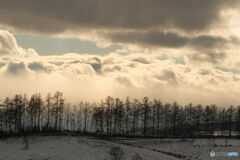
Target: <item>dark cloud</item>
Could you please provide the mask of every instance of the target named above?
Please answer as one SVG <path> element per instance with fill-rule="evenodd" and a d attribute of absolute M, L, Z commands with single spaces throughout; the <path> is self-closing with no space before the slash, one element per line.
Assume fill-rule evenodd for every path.
<path fill-rule="evenodd" d="M 178 48 L 186 46 L 194 48 L 201 49 L 221 48 L 225 46 L 226 44 L 231 43 L 238 43 L 238 39 L 234 37 L 231 37 L 228 39 L 218 36 L 205 35 L 201 35 L 193 37 L 187 36 L 183 36 L 173 32 L 163 32 L 152 31 L 148 32 L 133 32 L 119 33 L 121 32 L 107 34 L 106 36 L 113 40 L 114 41 L 120 43 L 129 43 L 144 46 L 161 47 L 174 48 Z"/>
<path fill-rule="evenodd" d="M 239 39 L 236 37 L 230 37 L 226 38 L 219 36 L 206 35 L 190 36 L 183 36 L 173 32 L 159 32 L 155 31 L 145 32 L 139 32 L 131 31 L 133 32 L 119 33 L 120 32 L 113 33 L 109 33 L 107 36 L 115 42 L 118 43 L 124 43 L 138 45 L 144 47 L 156 47 L 175 48 L 179 48 L 186 47 L 194 49 L 194 53 L 190 55 L 190 59 L 195 61 L 206 62 L 217 63 L 222 61 L 226 56 L 225 50 L 229 44 L 239 44 Z M 140 63 L 144 63 L 145 61 L 141 59 L 136 59 L 134 60 Z M 184 61 L 183 62 L 184 65 Z"/>
<path fill-rule="evenodd" d="M 27 73 L 27 68 L 24 62 L 9 62 L 6 69 L 6 74 L 13 75 L 17 75 Z"/>
<path fill-rule="evenodd" d="M 0 0 L 0 23 L 27 31 L 31 31 L 47 33 L 58 33 L 67 30 L 92 29 L 116 29 L 146 29 L 177 28 L 186 31 L 196 31 L 205 29 L 218 20 L 220 11 L 225 8 L 231 7 L 240 0 L 157 0 L 40 0 Z"/>
<path fill-rule="evenodd" d="M 165 81 L 172 84 L 177 84 L 177 79 L 176 75 L 173 71 L 169 70 L 163 70 L 161 74 L 159 75 L 154 76 L 159 80 Z"/>
<path fill-rule="evenodd" d="M 172 32 L 168 32 L 164 33 L 165 32 L 159 32 L 151 31 L 149 32 L 135 32 L 117 33 L 113 33 L 106 35 L 107 37 L 116 42 L 123 43 L 128 43 L 140 45 L 160 47 L 168 47 L 172 48 L 181 47 L 186 45 L 188 41 L 188 38 L 186 37 L 180 36 L 177 34 Z"/>
<path fill-rule="evenodd" d="M 28 68 L 34 71 L 41 72 L 51 72 L 52 68 L 48 66 L 45 66 L 43 63 L 39 62 L 32 62 L 28 64 Z"/>
<path fill-rule="evenodd" d="M 94 57 L 92 58 L 91 58 L 87 61 L 89 61 L 88 64 L 90 64 L 97 74 L 98 73 L 102 73 L 101 68 L 102 70 L 102 66 L 101 59 L 97 58 L 99 57 Z"/>
<path fill-rule="evenodd" d="M 195 37 L 190 40 L 189 45 L 200 48 L 200 49 L 205 48 L 221 48 L 225 46 L 225 44 L 233 42 L 234 43 L 236 41 L 234 37 L 234 41 L 233 38 L 231 38 L 228 40 L 222 37 L 218 36 L 200 35 L 202 36 Z"/>
<path fill-rule="evenodd" d="M 146 59 L 142 57 L 139 57 L 132 59 L 132 61 L 144 64 L 149 64 L 150 62 Z"/>
<path fill-rule="evenodd" d="M 61 33 L 64 31 L 69 31 L 73 33 L 76 31 L 87 33 L 93 30 L 97 34 L 115 43 L 139 45 L 145 47 L 158 47 L 175 48 L 188 47 L 193 49 L 199 53 L 190 56 L 191 59 L 197 61 L 205 61 L 217 63 L 226 57 L 225 52 L 221 51 L 216 52 L 215 50 L 224 48 L 226 44 L 240 42 L 236 37 L 225 38 L 220 36 L 214 36 L 206 35 L 213 25 L 220 20 L 220 14 L 223 10 L 235 7 L 240 0 L 20 0 L 0 0 L 0 24 L 10 26 L 28 32 L 35 32 L 48 35 Z M 90 65 L 97 73 L 101 73 L 103 65 L 99 59 L 94 59 L 89 62 L 84 62 Z M 6 45 L 1 45 L 7 41 L 0 37 L 0 49 L 2 55 L 8 53 L 15 53 L 15 49 Z M 41 65 L 35 64 L 29 67 L 33 69 L 45 69 Z M 148 62 L 142 59 L 134 59 L 135 62 L 148 64 Z M 61 65 L 65 62 L 60 62 L 55 65 Z M 77 61 L 70 63 L 79 63 Z M 136 63 L 131 66 L 134 67 Z"/>

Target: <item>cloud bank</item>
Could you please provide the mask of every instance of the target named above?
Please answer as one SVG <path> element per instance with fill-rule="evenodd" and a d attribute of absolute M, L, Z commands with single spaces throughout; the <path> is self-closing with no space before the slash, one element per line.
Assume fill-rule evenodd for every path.
<path fill-rule="evenodd" d="M 8 53 L 1 54 L 0 59 L 0 78 L 1 82 L 0 89 L 1 90 L 0 97 L 8 96 L 17 93 L 24 93 L 31 94 L 37 92 L 45 93 L 59 90 L 64 92 L 67 99 L 74 102 L 78 102 L 82 100 L 95 101 L 102 99 L 109 95 L 124 98 L 127 96 L 140 98 L 147 95 L 153 98 L 161 98 L 164 102 L 177 100 L 180 103 L 185 104 L 190 102 L 197 103 L 215 103 L 223 105 L 228 104 L 238 104 L 240 93 L 240 75 L 222 71 L 211 65 L 207 65 L 201 66 L 190 63 L 180 63 L 179 60 L 173 57 L 160 57 L 158 53 L 149 55 L 142 53 L 123 54 L 120 51 L 103 56 L 71 53 L 66 54 L 62 56 L 22 56 L 22 50 L 27 51 L 19 47 L 15 41 L 14 36 L 10 33 L 1 31 L 0 38 L 5 39 L 10 36 L 13 40 L 5 41 L 7 44 L 1 46 L 10 46 Z"/>
<path fill-rule="evenodd" d="M 181 0 L 181 2 L 178 0 L 122 0 L 120 1 L 112 0 L 44 0 L 40 1 L 36 0 L 0 0 L 0 22 L 2 25 L 9 26 L 18 30 L 28 32 L 49 35 L 58 35 L 67 36 L 64 34 L 68 33 L 72 36 L 76 36 L 82 38 L 86 38 L 90 40 L 98 40 L 100 44 L 104 38 L 105 41 L 114 42 L 133 43 L 141 46 L 142 44 L 150 46 L 167 47 L 181 47 L 187 44 L 192 46 L 205 47 L 216 47 L 228 40 L 218 35 L 213 35 L 208 33 L 215 27 L 219 27 L 221 23 L 224 23 L 222 17 L 229 10 L 239 10 L 240 0 Z M 211 43 L 205 46 L 206 41 Z M 180 35 L 185 33 L 187 36 Z"/>
<path fill-rule="evenodd" d="M 111 28 L 112 29 L 138 29 L 169 28 L 178 28 L 182 30 L 189 31 L 202 30 L 208 27 L 219 19 L 220 12 L 224 9 L 234 7 L 238 1 L 234 0 L 182 0 L 180 4 L 178 0 L 123 0 L 119 1 L 113 0 L 91 0 L 87 1 L 83 0 L 44 0 L 40 1 L 36 0 L 7 0 L 9 1 L 1 0 L 0 5 L 1 9 L 0 14 L 0 21 L 5 24 L 26 30 L 30 30 L 49 33 L 54 32 L 61 32 L 65 30 L 82 28 L 101 29 Z"/>

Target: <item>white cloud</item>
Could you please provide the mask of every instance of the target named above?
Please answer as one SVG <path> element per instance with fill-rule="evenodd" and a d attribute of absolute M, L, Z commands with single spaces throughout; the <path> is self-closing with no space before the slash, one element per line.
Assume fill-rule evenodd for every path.
<path fill-rule="evenodd" d="M 34 51 L 36 50 L 29 48 L 31 49 L 24 49 L 18 46 L 18 45 L 14 36 L 9 32 L 4 30 L 0 30 L 0 56 L 35 56 L 39 55 Z"/>
<path fill-rule="evenodd" d="M 59 90 L 64 92 L 67 99 L 75 102 L 83 100 L 99 100 L 109 95 L 123 98 L 127 96 L 136 97 L 140 97 L 147 96 L 160 98 L 164 101 L 171 101 L 175 100 L 181 103 L 189 103 L 187 102 L 202 103 L 235 104 L 240 103 L 239 97 L 240 95 L 240 75 L 229 72 L 224 72 L 216 69 L 214 65 L 198 65 L 190 63 L 178 63 L 175 56 L 169 56 L 164 58 L 160 57 L 158 53 L 144 54 L 146 53 L 137 53 L 127 54 L 113 53 L 103 56 L 71 53 L 60 56 L 16 56 L 26 52 L 17 45 L 13 37 L 10 33 L 4 32 L 13 40 L 5 41 L 7 47 L 15 43 L 14 47 L 10 51 L 7 56 L 0 56 L 0 91 L 1 89 L 0 97 L 11 95 L 17 93 L 26 93 L 31 94 L 37 92 L 47 93 Z"/>

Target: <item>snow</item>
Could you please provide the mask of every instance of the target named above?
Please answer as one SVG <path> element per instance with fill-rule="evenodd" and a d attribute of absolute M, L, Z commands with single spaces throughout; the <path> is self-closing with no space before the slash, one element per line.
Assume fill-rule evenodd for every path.
<path fill-rule="evenodd" d="M 153 139 L 149 140 L 145 139 L 146 140 L 123 140 L 118 142 L 121 143 L 131 145 L 137 147 L 143 147 L 146 149 L 148 149 L 163 152 L 168 152 L 165 154 L 175 155 L 179 154 L 180 155 L 184 157 L 181 159 L 198 160 L 207 160 L 214 159 L 209 156 L 211 151 L 218 152 L 236 152 L 240 153 L 240 140 L 238 139 L 206 139 L 157 139 L 153 140 Z M 230 159 L 230 157 L 225 158 L 227 157 L 219 156 L 221 157 L 214 157 L 217 159 Z M 240 159 L 240 155 L 239 157 L 231 157 L 231 159 L 235 160 Z"/>
<path fill-rule="evenodd" d="M 23 138 L 16 138 L 0 139 L 0 160 L 111 160 L 109 153 L 110 148 L 113 146 L 120 146 L 124 153 L 123 160 L 133 160 L 133 157 L 137 154 L 144 160 L 178 160 L 182 159 L 189 160 L 207 160 L 214 159 L 209 156 L 210 151 L 221 152 L 236 152 L 240 153 L 240 140 L 235 139 L 231 139 L 227 141 L 224 139 L 158 139 L 117 139 L 109 141 L 105 140 L 99 140 L 89 137 L 73 137 L 67 136 L 63 137 L 51 136 L 46 137 L 36 136 L 28 137 L 29 141 L 29 149 L 24 149 Z M 240 157 L 235 157 L 234 159 L 240 159 Z M 220 157 L 224 159 L 227 157 Z"/>
<path fill-rule="evenodd" d="M 142 148 L 135 147 L 102 140 L 98 140 L 89 138 L 79 137 L 29 137 L 29 149 L 24 149 L 23 142 L 21 138 L 11 138 L 4 140 L 0 140 L 0 160 L 110 160 L 109 151 L 111 146 L 119 146 L 123 149 L 124 153 L 124 160 L 131 160 L 134 155 L 138 154 L 145 160 L 175 160 L 179 159 L 168 155 Z"/>

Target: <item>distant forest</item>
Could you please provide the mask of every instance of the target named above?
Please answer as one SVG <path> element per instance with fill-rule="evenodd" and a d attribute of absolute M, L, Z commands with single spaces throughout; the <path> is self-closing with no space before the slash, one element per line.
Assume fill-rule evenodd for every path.
<path fill-rule="evenodd" d="M 25 133 L 31 134 L 38 133 L 67 133 L 84 134 L 106 136 L 159 137 L 163 138 L 170 137 L 213 137 L 217 136 L 230 137 L 240 137 L 240 106 L 237 107 L 233 106 L 219 107 L 216 105 L 190 105 L 182 106 L 176 103 L 163 103 L 158 99 L 151 100 L 147 97 L 132 100 L 127 97 L 124 101 L 118 98 L 106 97 L 106 99 L 98 103 L 87 103 L 81 102 L 76 105 L 66 103 L 61 92 L 57 92 L 53 95 L 49 94 L 44 98 L 39 94 L 34 94 L 28 99 L 26 95 L 16 95 L 10 98 L 8 97 L 1 101 L 0 106 L 0 131 L 2 136 L 13 135 L 22 135 Z"/>

